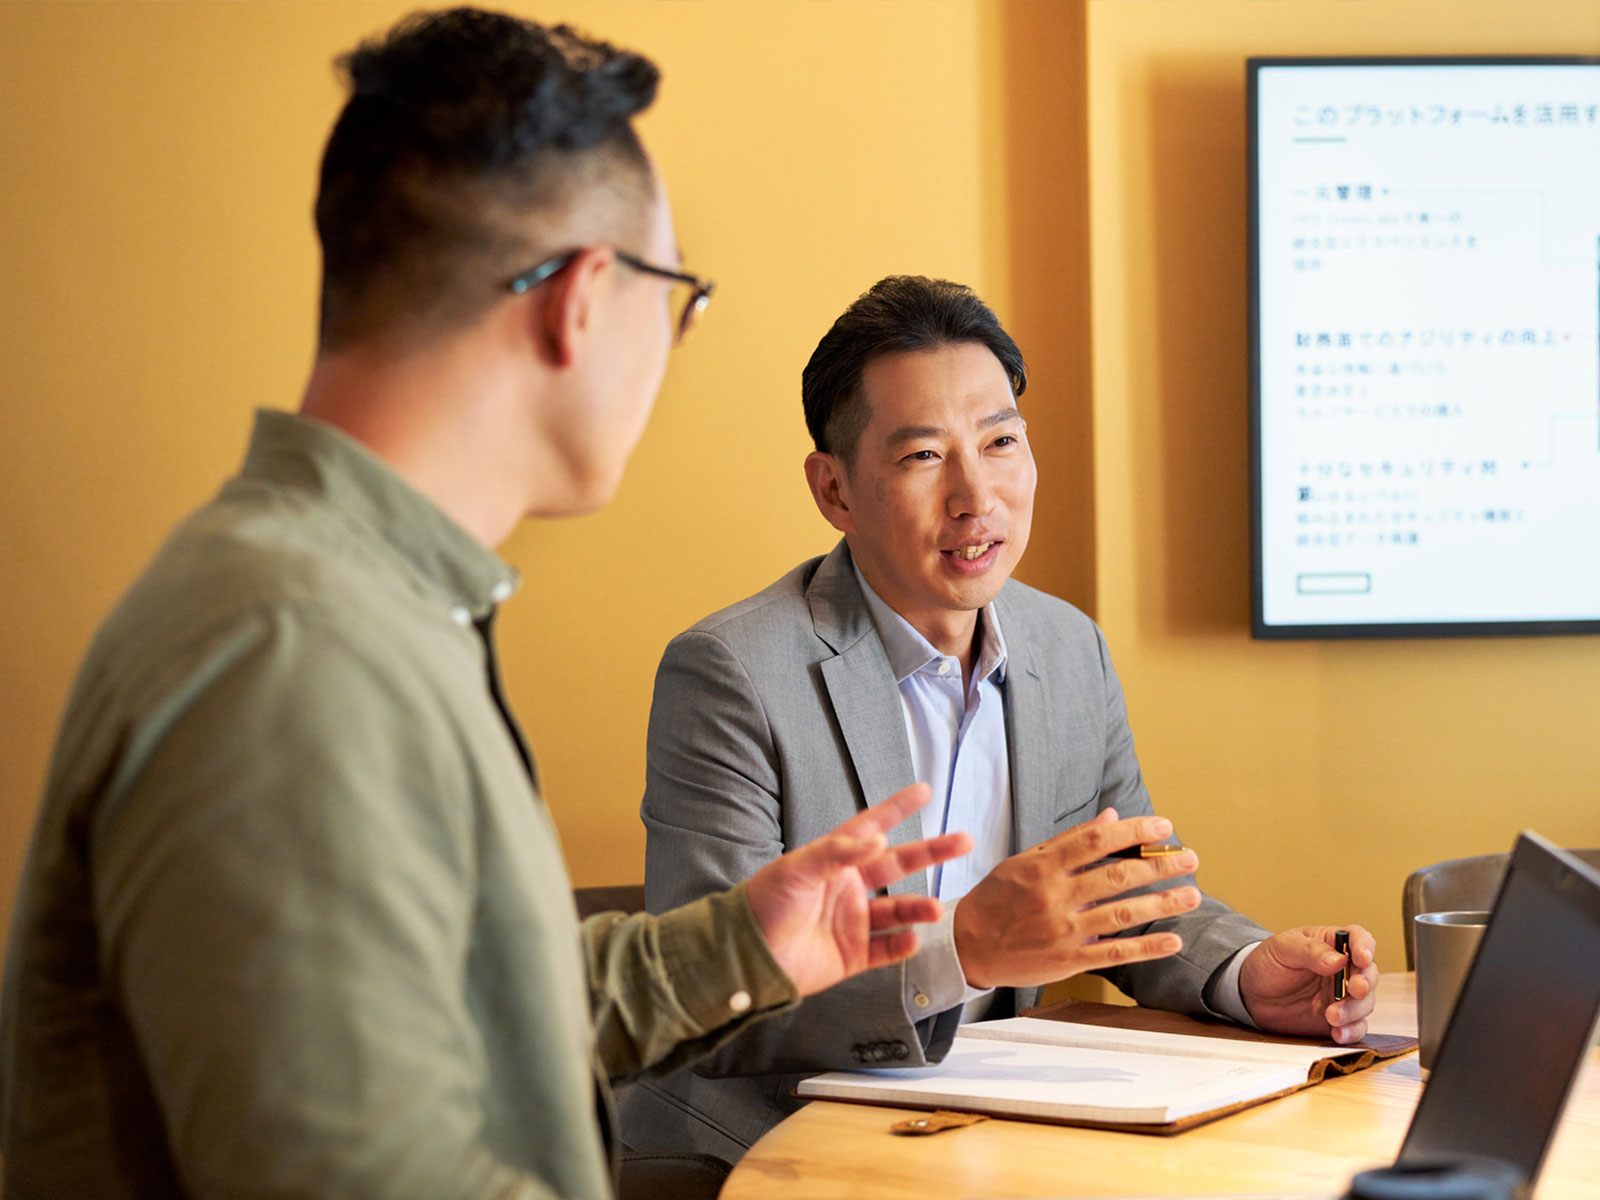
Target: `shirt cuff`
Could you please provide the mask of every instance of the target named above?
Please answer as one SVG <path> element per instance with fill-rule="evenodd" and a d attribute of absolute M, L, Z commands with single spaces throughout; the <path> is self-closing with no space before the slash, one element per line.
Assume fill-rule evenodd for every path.
<path fill-rule="evenodd" d="M 953 925 L 955 905 L 950 903 L 939 921 L 918 927 L 919 949 L 906 964 L 904 974 L 904 1003 L 906 1012 L 913 1023 L 988 995 L 992 990 L 968 986 L 954 942 Z"/>
<path fill-rule="evenodd" d="M 795 985 L 775 959 L 749 905 L 743 883 L 727 892 L 716 893 L 661 915 L 657 921 L 660 955 L 676 998 L 692 1023 L 706 1033 L 730 1022 L 792 1007 L 800 998 Z"/>
<path fill-rule="evenodd" d="M 1246 1007 L 1242 995 L 1239 979 L 1244 961 L 1262 942 L 1256 940 L 1237 951 L 1213 976 L 1205 991 L 1204 1002 L 1213 1015 L 1221 1016 L 1247 1028 L 1257 1028 Z"/>

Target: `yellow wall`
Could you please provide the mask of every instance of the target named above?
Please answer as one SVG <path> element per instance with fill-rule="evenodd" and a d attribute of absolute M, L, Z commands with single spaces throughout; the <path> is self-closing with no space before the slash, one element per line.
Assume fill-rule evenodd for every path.
<path fill-rule="evenodd" d="M 617 882 L 642 875 L 643 835 L 637 818 L 650 683 L 664 642 L 699 616 L 757 589 L 835 540 L 804 490 L 798 376 L 810 350 L 840 309 L 881 275 L 906 269 L 970 281 L 1010 317 L 1012 280 L 1037 298 L 1016 325 L 1035 352 L 1034 425 L 1060 435 L 1042 454 L 1064 467 L 1040 500 L 1058 510 L 1073 545 L 1037 557 L 1036 576 L 1081 596 L 1089 593 L 1084 192 L 1053 193 L 1082 176 L 1081 15 L 1074 6 L 1006 8 L 958 0 L 679 1 L 541 0 L 508 6 L 544 20 L 565 19 L 657 58 L 666 82 L 642 129 L 669 179 L 688 267 L 719 282 L 705 327 L 676 355 L 655 418 L 615 505 L 590 519 L 525 527 L 504 550 L 529 579 L 501 622 L 508 689 L 532 737 L 578 883 Z M 0 290 L 0 496 L 5 552 L 0 566 L 0 916 L 7 917 L 60 706 L 91 632 L 176 518 L 205 498 L 238 461 L 255 406 L 293 407 L 311 357 L 317 263 L 309 216 L 317 156 L 341 97 L 329 60 L 410 9 L 410 3 L 0 3 L 0 235 L 7 286 Z M 1033 222 L 1015 270 L 1007 262 L 1016 222 Z"/>
<path fill-rule="evenodd" d="M 1205 854 L 1204 882 L 1273 925 L 1324 914 L 1368 921 L 1394 946 L 1399 882 L 1410 865 L 1455 853 L 1502 848 L 1523 823 L 1570 842 L 1600 843 L 1592 793 L 1599 774 L 1590 698 L 1600 681 L 1600 640 L 1268 646 L 1247 639 L 1243 225 L 1243 55 L 1253 52 L 1600 50 L 1596 4 L 1507 0 L 1090 0 L 529 0 L 507 8 L 577 24 L 658 58 L 666 84 L 643 129 L 668 178 L 689 267 L 720 286 L 705 327 L 676 357 L 654 421 L 615 505 L 591 519 L 525 527 L 504 550 L 530 580 L 502 621 L 509 689 L 535 744 L 578 883 L 637 878 L 644 845 L 636 814 L 650 678 L 668 636 L 832 544 L 804 491 L 797 374 L 825 326 L 865 285 L 893 270 L 941 274 L 977 285 L 1016 333 L 1032 365 L 1029 428 L 1043 471 L 1033 545 L 1023 575 L 1098 614 L 1117 653 L 1154 796 Z M 292 407 L 312 353 L 316 256 L 308 219 L 317 153 L 340 98 L 328 61 L 411 4 L 248 0 L 238 3 L 0 4 L 0 235 L 7 286 L 0 290 L 0 502 L 6 550 L 0 568 L 0 918 L 7 913 L 56 718 L 87 637 L 170 525 L 234 468 L 255 406 Z"/>

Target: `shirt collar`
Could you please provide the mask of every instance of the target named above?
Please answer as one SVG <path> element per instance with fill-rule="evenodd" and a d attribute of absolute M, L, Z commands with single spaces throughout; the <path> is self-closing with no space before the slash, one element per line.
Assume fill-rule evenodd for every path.
<path fill-rule="evenodd" d="M 402 478 L 394 469 L 356 440 L 324 422 L 282 411 L 259 410 L 240 479 L 259 479 L 321 495 L 395 552 L 422 586 L 434 592 L 454 611 L 465 610 L 474 621 L 486 617 L 521 584 L 519 574 Z"/>
<path fill-rule="evenodd" d="M 852 567 L 897 682 L 901 682 L 929 664 L 946 657 L 902 616 L 886 603 L 869 585 L 855 563 Z M 1003 682 L 1008 653 L 993 602 L 981 609 L 981 637 L 978 657 L 973 676 L 974 683 L 993 676 L 996 682 Z"/>

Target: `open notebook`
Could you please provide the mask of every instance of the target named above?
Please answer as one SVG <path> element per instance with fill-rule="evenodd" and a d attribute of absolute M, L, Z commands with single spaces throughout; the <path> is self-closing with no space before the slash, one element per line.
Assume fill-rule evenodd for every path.
<path fill-rule="evenodd" d="M 1531 832 L 1521 834 L 1513 847 L 1509 867 L 1397 1160 L 1399 1166 L 1471 1156 L 1488 1156 L 1513 1165 L 1522 1178 L 1524 1195 L 1532 1191 L 1600 1015 L 1600 873 Z"/>
<path fill-rule="evenodd" d="M 1384 1052 L 1372 1046 L 1349 1047 L 1256 1040 L 1235 1040 L 1134 1028 L 1111 1028 L 1065 1020 L 1022 1017 L 962 1026 L 944 1062 L 932 1067 L 829 1073 L 801 1081 L 799 1096 L 966 1110 L 1018 1118 L 1167 1134 L 1320 1081 L 1328 1072 L 1343 1073 L 1368 1067 Z M 1415 1045 L 1413 1039 L 1389 1039 L 1388 1054 L 1401 1053 Z"/>

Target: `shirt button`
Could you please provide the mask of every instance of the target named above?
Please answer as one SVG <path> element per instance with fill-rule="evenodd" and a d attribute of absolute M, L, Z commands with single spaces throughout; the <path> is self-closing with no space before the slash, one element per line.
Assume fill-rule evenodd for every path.
<path fill-rule="evenodd" d="M 951 665 L 948 660 L 940 661 L 937 673 L 941 676 L 948 676 L 951 672 Z"/>
<path fill-rule="evenodd" d="M 926 1009 L 931 1003 L 931 999 L 925 992 L 919 992 L 913 995 L 913 1002 L 917 1008 Z"/>
<path fill-rule="evenodd" d="M 502 580 L 494 585 L 490 594 L 493 601 L 497 603 L 503 602 L 511 596 L 515 589 L 513 583 L 508 580 Z"/>
<path fill-rule="evenodd" d="M 742 1014 L 749 1010 L 752 1004 L 752 999 L 747 991 L 741 990 L 732 994 L 728 1000 L 728 1006 L 731 1011 L 737 1014 Z"/>
<path fill-rule="evenodd" d="M 472 624 L 472 616 L 467 607 L 459 606 L 450 609 L 450 614 L 453 620 L 459 625 L 466 628 Z"/>

